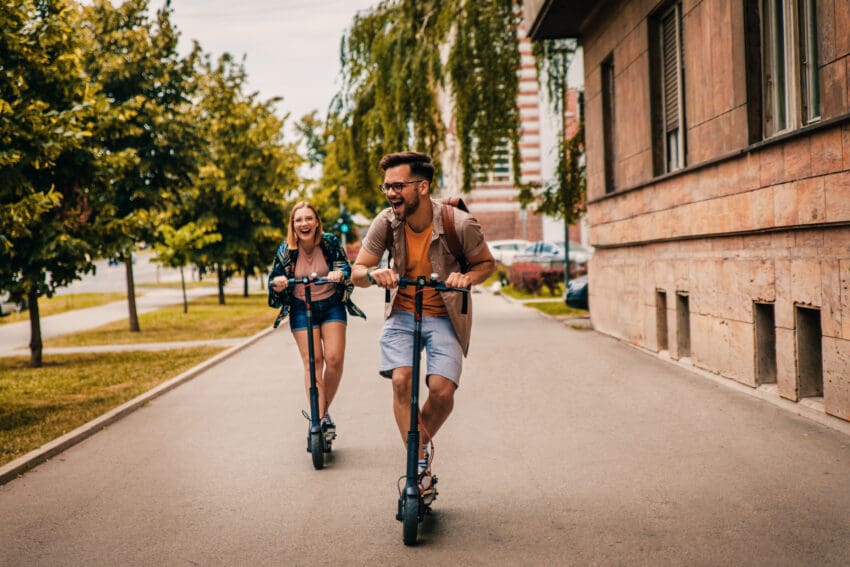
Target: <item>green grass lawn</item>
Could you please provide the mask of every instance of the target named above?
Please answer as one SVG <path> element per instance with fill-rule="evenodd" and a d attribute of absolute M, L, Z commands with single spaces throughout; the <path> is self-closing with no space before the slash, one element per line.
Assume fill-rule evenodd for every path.
<path fill-rule="evenodd" d="M 544 286 L 535 294 L 530 293 L 522 290 L 518 290 L 509 285 L 501 288 L 501 293 L 510 297 L 521 300 L 528 299 L 557 298 L 561 297 L 563 292 L 563 287 L 559 284 L 554 293 L 550 293 L 549 289 Z"/>
<path fill-rule="evenodd" d="M 140 333 L 130 333 L 128 319 L 119 320 L 97 328 L 55 338 L 45 342 L 45 347 L 66 347 L 111 344 L 126 344 L 150 342 L 164 342 L 246 337 L 272 325 L 277 312 L 267 306 L 267 294 L 245 296 L 237 295 L 226 295 L 226 305 L 218 305 L 218 295 L 200 297 L 189 302 L 188 313 L 184 314 L 182 303 L 139 315 Z"/>
<path fill-rule="evenodd" d="M 82 294 L 56 295 L 50 298 L 42 297 L 38 301 L 40 318 L 73 310 L 97 306 L 126 299 L 126 293 L 80 293 Z M 0 318 L 0 325 L 23 321 L 29 321 L 30 315 L 27 310 Z"/>
<path fill-rule="evenodd" d="M 0 465 L 7 463 L 99 416 L 146 391 L 215 355 L 223 349 L 214 347 L 197 348 L 152 352 L 145 351 L 66 355 L 45 355 L 43 368 L 29 368 L 29 357 L 0 357 Z"/>

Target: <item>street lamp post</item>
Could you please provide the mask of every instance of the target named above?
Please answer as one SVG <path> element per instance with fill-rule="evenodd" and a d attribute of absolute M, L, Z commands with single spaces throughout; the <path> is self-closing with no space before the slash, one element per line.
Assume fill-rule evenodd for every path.
<path fill-rule="evenodd" d="M 562 68 L 561 73 L 560 111 L 561 115 L 561 131 L 559 143 L 560 152 L 566 152 L 566 138 L 567 90 L 568 57 L 567 50 L 562 48 L 560 51 Z M 569 252 L 570 248 L 569 229 L 570 218 L 569 211 L 564 207 L 564 247 L 565 257 L 564 280 L 564 289 L 565 297 L 568 290 L 568 285 L 570 277 L 570 267 Z M 564 188 L 561 186 L 561 194 L 564 195 Z M 564 157 L 559 156 L 559 161 Z"/>

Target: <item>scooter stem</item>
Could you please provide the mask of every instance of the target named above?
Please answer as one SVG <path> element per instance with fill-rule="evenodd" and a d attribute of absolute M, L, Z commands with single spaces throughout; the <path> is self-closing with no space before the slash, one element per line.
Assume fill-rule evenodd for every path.
<path fill-rule="evenodd" d="M 311 290 L 306 277 L 304 279 L 305 284 L 304 286 L 307 322 L 307 332 L 309 356 L 309 362 L 310 384 L 309 392 L 311 415 L 311 430 L 315 431 L 319 426 L 319 411 L 318 392 L 316 378 L 314 347 L 312 320 L 311 297 Z"/>
<path fill-rule="evenodd" d="M 419 276 L 416 282 L 414 304 L 415 309 L 414 314 L 415 321 L 414 328 L 413 364 L 412 371 L 410 421 L 410 427 L 407 438 L 407 454 L 406 489 L 413 487 L 418 495 L 417 476 L 419 441 L 419 432 L 418 428 L 419 414 L 419 387 L 421 354 L 422 304 L 423 300 L 422 293 L 425 281 L 424 277 Z"/>

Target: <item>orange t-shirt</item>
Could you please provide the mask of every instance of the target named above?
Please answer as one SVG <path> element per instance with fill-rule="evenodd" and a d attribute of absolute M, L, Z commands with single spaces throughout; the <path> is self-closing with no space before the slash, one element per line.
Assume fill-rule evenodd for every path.
<path fill-rule="evenodd" d="M 433 225 L 429 225 L 426 229 L 419 233 L 415 232 L 405 223 L 406 263 L 403 274 L 405 278 L 412 279 L 422 275 L 429 279 L 433 269 L 428 253 L 430 247 Z M 445 316 L 449 315 L 440 294 L 431 288 L 422 289 L 423 297 L 423 315 L 432 316 Z M 414 312 L 414 301 L 415 287 L 407 286 L 399 290 L 393 306 L 405 311 Z"/>

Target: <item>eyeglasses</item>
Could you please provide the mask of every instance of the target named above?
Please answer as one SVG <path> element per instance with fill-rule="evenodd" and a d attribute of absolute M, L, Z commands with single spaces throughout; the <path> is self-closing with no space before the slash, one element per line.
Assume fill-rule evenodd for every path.
<path fill-rule="evenodd" d="M 416 180 L 402 182 L 384 183 L 379 186 L 380 190 L 385 193 L 392 191 L 397 193 L 402 191 L 405 186 L 409 184 L 417 183 L 426 180 L 420 179 Z"/>

